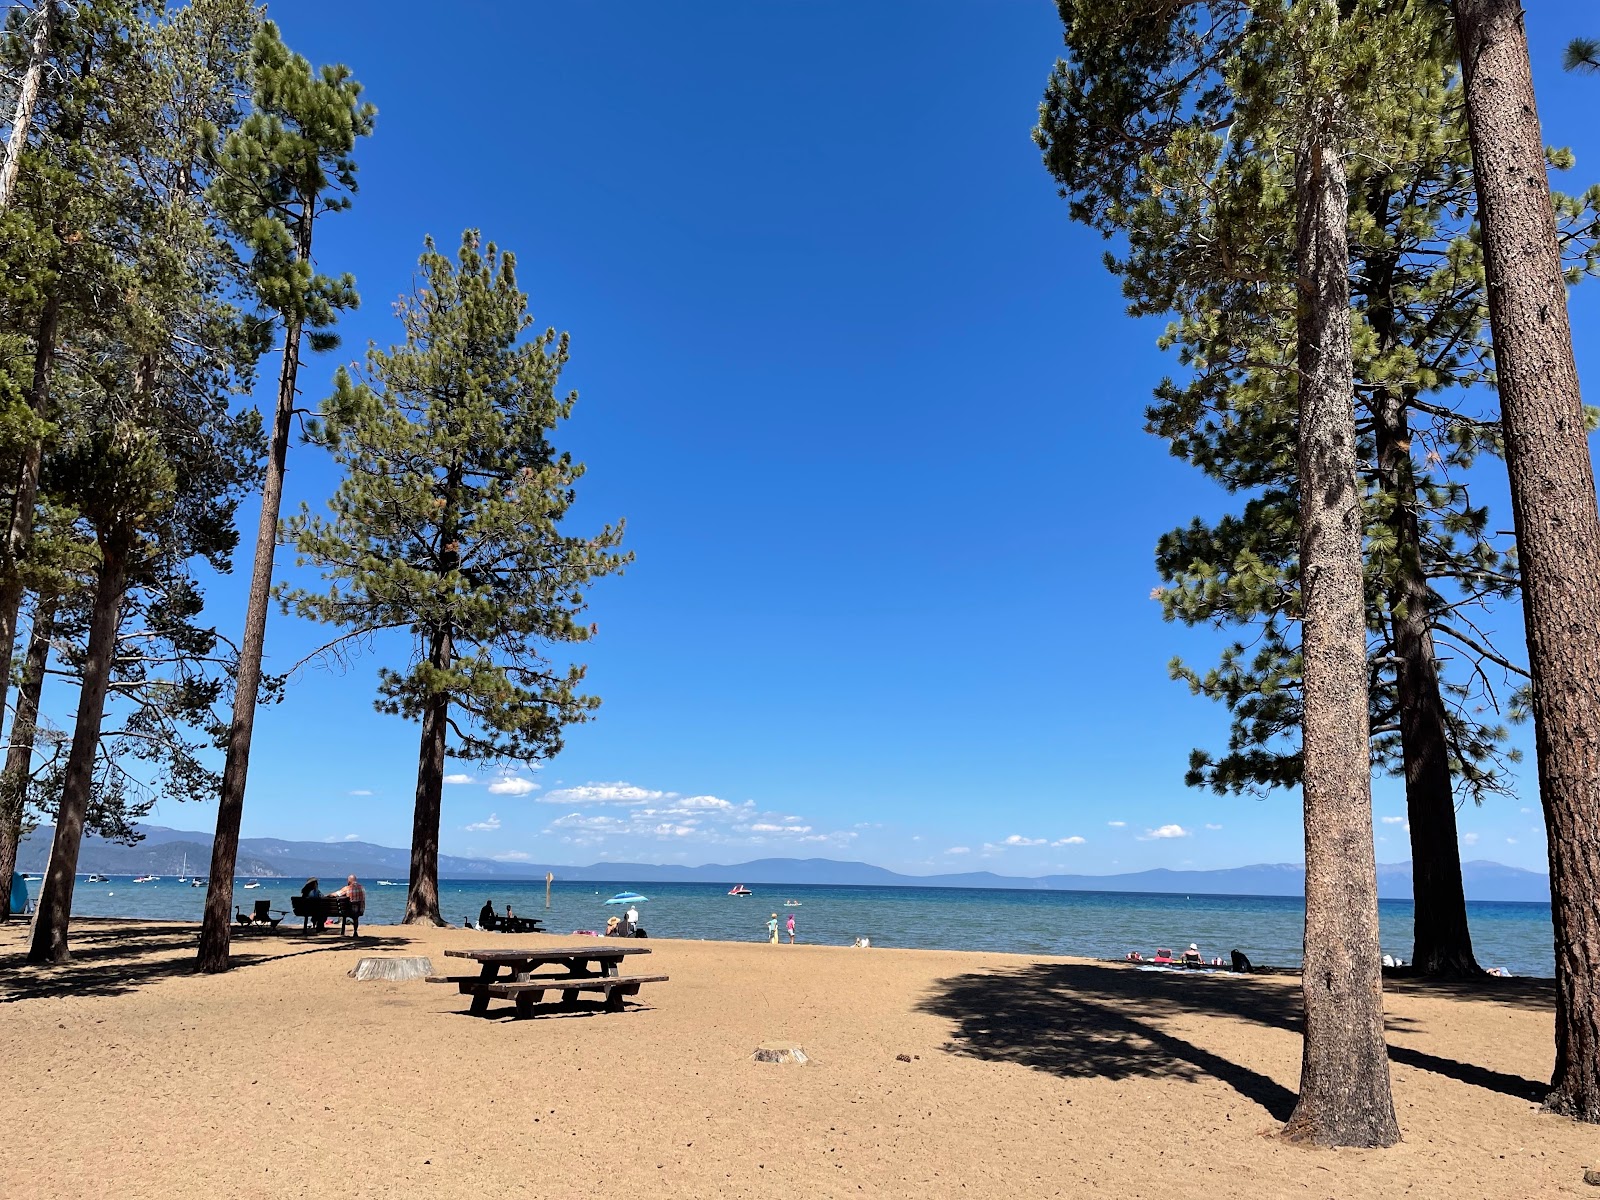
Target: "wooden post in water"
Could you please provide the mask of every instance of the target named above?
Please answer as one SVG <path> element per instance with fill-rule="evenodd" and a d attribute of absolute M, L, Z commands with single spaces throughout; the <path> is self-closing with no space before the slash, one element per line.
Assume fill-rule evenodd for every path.
<path fill-rule="evenodd" d="M 548 911 L 550 907 L 550 898 L 551 886 L 554 877 L 552 873 L 547 871 L 546 880 L 546 892 L 545 907 Z"/>

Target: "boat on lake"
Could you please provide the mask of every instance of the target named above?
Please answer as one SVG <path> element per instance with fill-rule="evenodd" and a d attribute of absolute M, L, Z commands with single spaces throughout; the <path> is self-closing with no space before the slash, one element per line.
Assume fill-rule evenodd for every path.
<path fill-rule="evenodd" d="M 86 881 L 90 883 L 105 883 L 109 882 L 109 877 L 103 874 L 97 873 L 91 873 L 86 877 Z"/>
<path fill-rule="evenodd" d="M 731 896 L 750 896 L 754 894 L 742 884 L 737 884 L 726 893 Z"/>
<path fill-rule="evenodd" d="M 785 900 L 783 903 L 783 907 L 797 907 L 802 906 L 802 902 L 795 900 Z"/>

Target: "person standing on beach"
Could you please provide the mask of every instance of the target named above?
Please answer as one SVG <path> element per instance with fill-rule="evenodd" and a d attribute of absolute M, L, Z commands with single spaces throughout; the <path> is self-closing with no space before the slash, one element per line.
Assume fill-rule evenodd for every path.
<path fill-rule="evenodd" d="M 776 913 L 772 913 L 770 918 L 767 923 L 768 939 L 771 944 L 778 944 L 779 940 L 778 923 L 778 917 Z"/>
<path fill-rule="evenodd" d="M 796 922 L 795 917 L 792 913 L 788 915 L 786 925 L 789 942 L 790 945 L 795 944 L 795 938 Z"/>

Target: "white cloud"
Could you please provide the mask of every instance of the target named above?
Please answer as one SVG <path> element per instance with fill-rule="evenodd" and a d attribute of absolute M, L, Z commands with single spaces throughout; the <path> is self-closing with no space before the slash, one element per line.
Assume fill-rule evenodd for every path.
<path fill-rule="evenodd" d="M 1181 838 L 1191 836 L 1191 831 L 1185 829 L 1179 824 L 1167 824 L 1157 828 L 1148 830 L 1144 836 L 1144 840 Z"/>
<path fill-rule="evenodd" d="M 360 835 L 355 833 L 351 833 L 344 836 L 342 840 L 348 842 L 353 842 L 362 840 Z"/>
<path fill-rule="evenodd" d="M 1219 831 L 1223 829 L 1222 824 L 1205 823 L 1205 829 L 1212 831 Z"/>
<path fill-rule="evenodd" d="M 552 791 L 541 798 L 542 802 L 562 804 L 613 804 L 632 805 L 667 799 L 678 799 L 675 793 L 646 789 L 623 782 L 595 783 Z M 695 799 L 714 801 L 716 797 L 700 797 Z M 707 803 L 706 807 L 715 807 Z"/>
<path fill-rule="evenodd" d="M 618 817 L 602 815 L 592 815 L 572 812 L 551 822 L 553 828 L 570 828 L 594 831 L 621 832 L 627 829 L 628 823 Z"/>
<path fill-rule="evenodd" d="M 348 792 L 347 794 L 354 797 L 369 797 L 374 795 L 374 791 L 367 789 L 356 789 Z"/>
<path fill-rule="evenodd" d="M 964 846 L 956 846 L 948 849 L 944 852 L 947 855 L 963 855 L 971 853 L 970 847 Z"/>
<path fill-rule="evenodd" d="M 1518 839 L 1513 837 L 1508 837 L 1505 839 L 1508 845 L 1515 845 L 1518 843 Z"/>
<path fill-rule="evenodd" d="M 1522 807 L 1518 810 L 1523 814 L 1530 814 L 1535 810 L 1530 807 Z"/>
<path fill-rule="evenodd" d="M 1115 828 L 1122 828 L 1126 826 L 1126 822 L 1121 820 L 1112 820 L 1107 822 L 1107 826 Z"/>
<path fill-rule="evenodd" d="M 1084 837 L 1075 835 L 1058 840 L 1052 844 L 1057 846 L 1068 845 L 1078 845 L 1085 844 L 1086 840 Z"/>
<path fill-rule="evenodd" d="M 500 795 L 521 796 L 538 789 L 539 785 L 525 778 L 514 776 L 504 776 L 497 779 L 488 786 L 489 793 L 493 795 Z"/>
<path fill-rule="evenodd" d="M 735 807 L 730 801 L 711 795 L 685 797 L 674 801 L 675 806 L 684 810 L 704 810 L 727 811 Z"/>
<path fill-rule="evenodd" d="M 785 833 L 802 834 L 811 832 L 811 825 L 776 824 L 768 822 L 759 822 L 748 826 L 749 831 L 755 833 Z"/>
<path fill-rule="evenodd" d="M 1380 819 L 1383 824 L 1393 825 L 1403 823 L 1404 819 L 1402 816 L 1382 816 Z"/>
<path fill-rule="evenodd" d="M 496 813 L 491 813 L 489 817 L 483 821 L 469 824 L 464 827 L 465 831 L 476 832 L 485 832 L 499 830 L 501 823 Z"/>
<path fill-rule="evenodd" d="M 1469 832 L 1461 835 L 1461 841 L 1467 845 L 1475 845 L 1479 840 L 1479 834 L 1475 832 Z"/>
<path fill-rule="evenodd" d="M 471 775 L 463 773 L 453 773 L 444 776 L 442 782 L 447 785 L 467 785 L 473 783 L 474 779 Z"/>
<path fill-rule="evenodd" d="M 1044 845 L 1048 843 L 1048 839 L 1042 838 L 1028 838 L 1014 833 L 1004 839 L 1003 845 L 1010 846 L 1033 846 Z"/>
<path fill-rule="evenodd" d="M 526 852 L 509 852 L 491 856 L 493 861 L 508 862 L 527 862 L 532 860 L 532 855 Z"/>

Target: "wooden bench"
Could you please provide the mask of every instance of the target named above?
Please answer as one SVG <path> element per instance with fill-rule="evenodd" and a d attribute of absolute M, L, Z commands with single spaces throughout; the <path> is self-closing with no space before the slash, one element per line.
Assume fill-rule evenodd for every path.
<path fill-rule="evenodd" d="M 299 895 L 290 897 L 294 915 L 303 917 L 303 930 L 310 931 L 314 919 L 320 928 L 321 923 L 336 917 L 340 918 L 340 935 L 344 936 L 347 921 L 352 925 L 352 936 L 359 936 L 359 921 L 364 912 L 364 903 L 353 903 L 346 897 L 324 896 L 309 897 Z"/>
<path fill-rule="evenodd" d="M 637 994 L 642 984 L 669 981 L 666 975 L 632 976 L 553 976 L 535 976 L 525 981 L 481 984 L 474 980 L 472 986 L 461 986 L 462 993 L 482 991 L 490 997 L 515 1000 L 518 1018 L 530 1016 L 532 1006 L 541 1002 L 545 991 L 558 991 L 562 993 L 560 1002 L 563 1007 L 573 1007 L 581 991 L 605 992 L 605 1012 L 623 1011 L 625 998 Z"/>
<path fill-rule="evenodd" d="M 491 921 L 482 923 L 480 927 L 486 931 L 513 933 L 543 933 L 542 919 L 525 917 L 505 917 L 496 915 Z"/>

